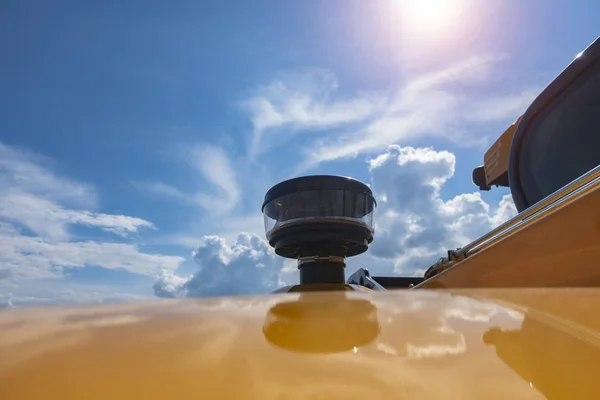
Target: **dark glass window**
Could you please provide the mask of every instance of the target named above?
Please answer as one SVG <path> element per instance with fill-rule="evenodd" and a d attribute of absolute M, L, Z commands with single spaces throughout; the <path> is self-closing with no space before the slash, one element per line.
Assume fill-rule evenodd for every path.
<path fill-rule="evenodd" d="M 524 136 L 519 158 L 519 174 L 523 192 L 529 206 L 539 201 L 594 168 L 600 164 L 600 61 L 586 70 L 577 80 L 546 107 L 541 112 L 534 120 Z"/>

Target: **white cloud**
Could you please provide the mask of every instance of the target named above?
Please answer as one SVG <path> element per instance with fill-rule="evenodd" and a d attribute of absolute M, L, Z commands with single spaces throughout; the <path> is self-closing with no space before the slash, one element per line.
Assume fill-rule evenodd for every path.
<path fill-rule="evenodd" d="M 154 228 L 153 224 L 143 219 L 121 215 L 113 215 L 80 210 L 67 209 L 51 201 L 38 196 L 12 189 L 8 189 L 0 197 L 0 218 L 20 224 L 37 234 L 51 240 L 68 240 L 67 226 L 73 224 L 78 224 L 97 228 L 123 236 L 136 232 L 141 228 Z"/>
<path fill-rule="evenodd" d="M 8 189 L 17 188 L 21 191 L 35 195 L 42 195 L 46 198 L 55 201 L 59 201 L 84 206 L 94 206 L 97 200 L 95 190 L 90 186 L 64 178 L 57 177 L 47 166 L 52 161 L 42 156 L 23 149 L 17 148 L 0 143 L 0 187 L 4 195 Z"/>
<path fill-rule="evenodd" d="M 406 142 L 411 140 L 429 138 L 441 138 L 462 146 L 481 145 L 487 138 L 469 133 L 481 129 L 482 123 L 499 122 L 505 121 L 506 126 L 513 122 L 529 105 L 538 91 L 532 88 L 515 94 L 506 94 L 491 96 L 486 91 L 484 95 L 463 94 L 462 87 L 479 83 L 490 75 L 493 60 L 488 58 L 475 58 L 452 67 L 417 79 L 403 86 L 391 102 L 389 108 L 377 118 L 363 126 L 333 137 L 325 137 L 309 148 L 302 168 L 310 168 L 322 162 L 354 156 L 361 152 L 370 152 L 382 149 L 391 143 Z"/>
<path fill-rule="evenodd" d="M 35 278 L 50 278 L 61 277 L 63 273 L 63 268 L 79 268 L 87 266 L 93 266 L 116 270 L 123 270 L 133 273 L 154 276 L 162 269 L 175 269 L 184 259 L 180 257 L 141 253 L 134 244 L 89 241 L 81 242 L 50 242 L 41 237 L 22 236 L 15 228 L 12 233 L 0 233 L 0 265 L 12 279 Z"/>
<path fill-rule="evenodd" d="M 166 198 L 187 205 L 199 205 L 212 213 L 219 213 L 228 212 L 239 203 L 242 194 L 236 172 L 228 155 L 221 147 L 205 145 L 187 149 L 185 158 L 190 164 L 212 188 L 213 192 L 205 187 L 198 188 L 197 184 L 189 185 L 193 187 L 191 191 L 185 191 L 165 183 L 149 181 L 143 182 L 135 182 L 134 186 L 160 197 Z"/>
<path fill-rule="evenodd" d="M 201 239 L 201 244 L 195 252 L 194 257 L 200 268 L 193 276 L 182 277 L 168 271 L 163 272 L 154 286 L 155 294 L 159 297 L 194 297 L 264 293 L 275 289 L 279 286 L 296 282 L 293 276 L 296 272 L 295 265 L 290 267 L 290 263 L 276 255 L 269 245 L 260 237 L 242 232 L 233 244 L 229 245 L 224 239 L 216 236 L 206 236 Z"/>
<path fill-rule="evenodd" d="M 202 193 L 195 196 L 199 202 L 206 208 L 210 210 L 222 210 L 227 211 L 234 207 L 240 199 L 241 193 L 237 180 L 235 172 L 228 156 L 222 148 L 214 146 L 204 146 L 193 149 L 192 155 L 194 164 L 205 180 L 217 188 L 217 193 L 214 195 Z"/>
<path fill-rule="evenodd" d="M 172 200 L 179 202 L 183 204 L 194 204 L 192 196 L 187 195 L 178 189 L 172 186 L 162 182 L 157 182 L 147 181 L 145 182 L 134 182 L 134 186 L 140 189 L 148 192 L 160 197 Z"/>
<path fill-rule="evenodd" d="M 91 187 L 68 179 L 59 177 L 42 164 L 51 162 L 36 154 L 0 143 L 0 218 L 27 228 L 48 240 L 68 240 L 67 226 L 73 224 L 80 224 L 97 228 L 123 236 L 129 233 L 137 232 L 140 228 L 155 228 L 150 222 L 138 218 L 120 215 L 112 215 L 71 208 L 75 206 L 95 205 L 97 196 Z"/>
<path fill-rule="evenodd" d="M 461 194 L 445 201 L 441 196 L 441 189 L 454 174 L 455 156 L 447 151 L 437 151 L 431 148 L 402 147 L 394 145 L 378 156 L 369 161 L 370 184 L 378 200 L 375 224 L 375 238 L 368 253 L 359 257 L 369 261 L 361 266 L 370 268 L 372 273 L 377 273 L 372 266 L 387 271 L 387 264 L 393 264 L 395 273 L 405 275 L 422 274 L 432 263 L 445 254 L 447 250 L 463 246 L 516 214 L 516 210 L 509 196 L 504 196 L 498 205 L 492 206 L 484 201 L 479 192 Z M 231 247 L 221 236 L 204 236 L 194 258 L 201 268 L 193 276 L 181 277 L 169 272 L 162 275 L 154 287 L 156 295 L 163 297 L 207 296 L 250 293 L 263 293 L 283 284 L 298 283 L 298 273 L 295 265 L 276 256 L 267 243 L 259 236 L 242 233 Z M 361 263 L 351 257 L 347 262 L 355 268 Z"/>
<path fill-rule="evenodd" d="M 379 200 L 377 212 L 375 240 L 370 249 L 372 255 L 395 261 L 395 272 L 403 275 L 416 273 L 420 274 L 438 258 L 444 255 L 446 250 L 463 246 L 517 213 L 510 196 L 504 196 L 498 206 L 492 207 L 482 199 L 480 192 L 460 194 L 449 200 L 442 199 L 440 193 L 441 188 L 454 173 L 455 158 L 452 153 L 425 148 L 390 146 L 385 153 L 371 160 L 370 169 L 372 180 L 372 188 Z"/>
<path fill-rule="evenodd" d="M 529 88 L 518 93 L 507 95 L 502 95 L 484 99 L 472 105 L 472 109 L 464 115 L 465 120 L 470 121 L 478 122 L 499 121 L 504 119 L 508 116 L 516 116 L 515 118 L 523 114 L 536 96 L 541 92 L 541 88 Z"/>
<path fill-rule="evenodd" d="M 56 175 L 44 164 L 52 164 L 49 160 L 27 151 L 0 144 L 0 292 L 9 293 L 17 289 L 21 280 L 63 277 L 63 268 L 77 268 L 93 266 L 151 276 L 163 269 L 173 270 L 184 260 L 180 257 L 143 253 L 135 245 L 115 242 L 73 241 L 67 228 L 75 224 L 103 230 L 123 237 L 145 228 L 155 229 L 152 223 L 139 218 L 88 211 L 81 207 L 96 205 L 95 191 L 89 186 Z"/>
<path fill-rule="evenodd" d="M 143 294 L 133 292 L 131 288 L 120 285 L 114 286 L 87 284 L 80 284 L 70 283 L 66 285 L 60 280 L 57 279 L 53 280 L 45 280 L 41 281 L 33 280 L 21 281 L 14 293 L 7 291 L 8 295 L 0 296 L 0 308 L 9 301 L 12 307 L 23 307 L 74 304 L 82 304 L 128 302 L 147 300 L 153 299 L 153 296 L 147 291 Z"/>
<path fill-rule="evenodd" d="M 274 140 L 282 140 L 281 136 L 285 136 L 289 139 L 297 130 L 316 130 L 335 127 L 346 124 L 363 121 L 383 107 L 386 99 L 379 95 L 363 93 L 354 96 L 334 98 L 333 94 L 339 87 L 336 77 L 328 71 L 320 69 L 308 69 L 295 73 L 289 73 L 265 86 L 259 88 L 254 96 L 242 103 L 243 107 L 250 113 L 253 126 L 253 134 L 249 151 L 250 158 L 254 158 L 269 147 Z M 287 129 L 285 133 L 281 134 L 281 128 Z"/>
<path fill-rule="evenodd" d="M 517 210 L 513 200 L 510 195 L 504 195 L 499 203 L 498 209 L 495 212 L 492 218 L 492 225 L 498 226 L 512 218 L 517 214 Z"/>
<path fill-rule="evenodd" d="M 438 70 L 414 76 L 394 90 L 373 94 L 357 93 L 351 96 L 338 95 L 338 84 L 332 73 L 310 70 L 301 80 L 296 74 L 290 80 L 277 80 L 259 91 L 257 95 L 244 103 L 249 111 L 254 129 L 250 147 L 250 154 L 255 156 L 269 145 L 274 146 L 288 140 L 294 132 L 320 130 L 322 134 L 308 146 L 298 171 L 309 169 L 320 163 L 353 156 L 362 152 L 371 152 L 385 149 L 389 144 L 433 137 L 446 139 L 462 146 L 479 145 L 488 139 L 480 134 L 475 136 L 468 133 L 464 128 L 473 127 L 468 132 L 481 129 L 481 123 L 502 122 L 508 126 L 527 108 L 539 90 L 528 88 L 515 93 L 490 93 L 485 84 L 492 80 L 494 72 L 502 58 L 489 56 L 475 56 Z M 473 88 L 479 88 L 475 94 Z"/>

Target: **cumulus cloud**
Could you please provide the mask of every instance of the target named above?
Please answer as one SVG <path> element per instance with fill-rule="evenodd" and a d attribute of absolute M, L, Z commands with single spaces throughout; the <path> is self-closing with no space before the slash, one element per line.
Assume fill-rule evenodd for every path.
<path fill-rule="evenodd" d="M 369 255 L 374 259 L 394 264 L 394 273 L 402 275 L 420 274 L 448 250 L 463 246 L 516 214 L 516 210 L 510 196 L 504 196 L 497 205 L 491 205 L 484 201 L 479 192 L 461 194 L 446 200 L 441 197 L 441 189 L 454 174 L 455 166 L 455 155 L 447 151 L 437 151 L 431 148 L 417 148 L 394 145 L 369 161 L 368 166 L 371 177 L 370 184 L 378 200 L 375 224 L 375 241 L 370 245 Z M 171 272 L 164 273 L 153 288 L 158 297 L 190 297 L 251 293 L 263 293 L 285 283 L 292 284 L 297 282 L 297 269 L 293 262 L 287 263 L 278 257 L 261 237 L 245 233 L 239 235 L 234 244 L 230 245 L 221 237 L 205 236 L 194 257 L 200 268 L 196 274 L 184 278 Z"/>
<path fill-rule="evenodd" d="M 406 274 L 420 273 L 449 249 L 461 247 L 517 213 L 510 196 L 504 196 L 497 206 L 492 207 L 483 200 L 479 192 L 460 194 L 449 200 L 442 199 L 440 193 L 442 187 L 454 173 L 455 157 L 452 153 L 426 148 L 401 147 L 394 145 L 388 147 L 386 152 L 371 160 L 369 168 L 372 180 L 372 187 L 378 199 L 378 204 L 376 226 L 376 239 L 370 249 L 373 255 L 395 261 L 395 273 Z"/>
<path fill-rule="evenodd" d="M 120 242 L 74 241 L 69 232 L 69 226 L 81 225 L 102 230 L 123 237 L 145 228 L 156 229 L 151 222 L 135 217 L 102 213 L 86 210 L 85 206 L 93 207 L 96 203 L 96 193 L 90 186 L 61 177 L 49 169 L 52 162 L 42 156 L 0 143 L 0 279 L 2 292 L 15 289 L 15 283 L 25 279 L 62 278 L 65 268 L 77 268 L 92 266 L 152 276 L 162 269 L 173 270 L 184 260 L 180 257 L 143 253 L 134 245 Z"/>
<path fill-rule="evenodd" d="M 355 93 L 349 96 L 340 94 L 339 85 L 334 75 L 327 71 L 313 70 L 304 71 L 277 80 L 258 90 L 256 95 L 243 103 L 249 113 L 254 128 L 250 144 L 249 154 L 253 157 L 268 147 L 283 143 L 297 132 L 318 132 L 322 133 L 308 146 L 299 170 L 303 171 L 314 167 L 320 163 L 353 156 L 357 154 L 383 150 L 390 144 L 408 140 L 437 137 L 449 140 L 459 145 L 479 145 L 486 137 L 468 135 L 466 128 L 481 129 L 482 123 L 497 122 L 512 123 L 528 106 L 539 91 L 535 88 L 529 88 L 513 93 L 491 93 L 486 90 L 479 90 L 480 94 L 474 94 L 472 88 L 476 85 L 484 85 L 492 76 L 502 58 L 490 56 L 475 56 L 438 70 L 431 71 L 411 77 L 398 87 L 377 93 Z"/>
<path fill-rule="evenodd" d="M 195 297 L 265 293 L 274 289 L 281 285 L 295 283 L 289 278 L 295 271 L 295 266 L 284 268 L 286 261 L 276 255 L 269 245 L 260 237 L 246 233 L 241 233 L 233 244 L 229 245 L 223 238 L 215 236 L 206 236 L 201 239 L 201 244 L 194 253 L 194 258 L 200 268 L 194 275 L 182 277 L 169 271 L 164 271 L 154 286 L 155 295 L 159 297 Z"/>

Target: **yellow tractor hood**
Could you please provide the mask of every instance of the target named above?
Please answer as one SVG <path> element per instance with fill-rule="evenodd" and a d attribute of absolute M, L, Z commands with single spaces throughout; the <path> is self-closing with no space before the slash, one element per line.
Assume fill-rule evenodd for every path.
<path fill-rule="evenodd" d="M 421 290 L 362 293 L 348 292 L 276 294 L 251 297 L 152 301 L 133 304 L 39 308 L 3 310 L 0 314 L 0 399 L 248 399 L 600 399 L 600 385 L 597 375 L 600 370 L 600 292 L 596 289 L 512 289 L 508 290 L 465 290 L 461 291 Z"/>

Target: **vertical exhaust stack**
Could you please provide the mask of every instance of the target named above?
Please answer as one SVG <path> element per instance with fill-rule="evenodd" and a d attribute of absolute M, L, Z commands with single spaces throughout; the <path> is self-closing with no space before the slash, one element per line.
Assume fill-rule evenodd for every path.
<path fill-rule="evenodd" d="M 274 186 L 266 193 L 262 207 L 267 239 L 278 255 L 286 258 L 297 259 L 301 285 L 318 284 L 345 284 L 345 259 L 366 252 L 374 237 L 373 216 L 376 204 L 372 191 L 366 184 L 352 178 L 327 175 L 315 175 L 296 178 L 284 181 Z"/>

